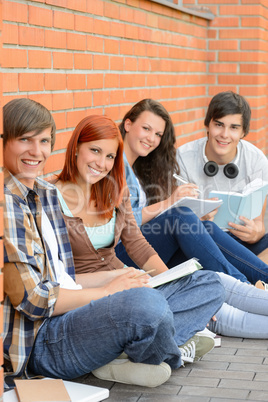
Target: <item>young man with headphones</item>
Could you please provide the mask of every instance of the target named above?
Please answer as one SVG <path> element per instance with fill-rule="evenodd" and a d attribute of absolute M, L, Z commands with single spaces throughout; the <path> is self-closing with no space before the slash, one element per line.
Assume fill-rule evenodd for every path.
<path fill-rule="evenodd" d="M 196 140 L 179 147 L 177 151 L 177 158 L 180 168 L 180 176 L 191 183 L 197 184 L 201 193 L 201 198 L 207 198 L 211 190 L 231 191 L 241 191 L 249 183 L 258 178 L 268 182 L 268 161 L 262 151 L 249 142 L 244 140 L 249 131 L 251 109 L 245 98 L 231 91 L 227 91 L 216 94 L 210 102 L 204 122 L 207 132 L 207 137 Z M 264 219 L 267 199 L 266 198 L 261 215 L 253 220 L 249 220 L 245 217 L 240 217 L 244 225 L 230 223 L 231 228 L 229 234 L 257 255 L 268 247 L 268 234 L 265 234 Z M 215 209 L 206 219 L 212 219 L 217 212 Z"/>

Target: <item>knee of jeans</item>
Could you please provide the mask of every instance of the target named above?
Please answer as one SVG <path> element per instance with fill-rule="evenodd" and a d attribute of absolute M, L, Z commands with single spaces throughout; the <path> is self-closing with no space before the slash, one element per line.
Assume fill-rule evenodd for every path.
<path fill-rule="evenodd" d="M 134 314 L 138 317 L 142 317 L 142 321 L 147 322 L 152 324 L 160 321 L 164 319 L 169 315 L 170 311 L 169 305 L 165 297 L 160 292 L 155 289 L 145 288 L 138 288 L 140 289 L 135 289 L 137 298 L 136 300 L 132 300 L 132 314 Z"/>
<path fill-rule="evenodd" d="M 202 273 L 203 273 L 203 277 L 202 279 L 207 285 L 211 287 L 211 293 L 218 301 L 218 302 L 222 304 L 225 300 L 226 295 L 225 293 L 225 289 L 218 273 L 211 271 L 202 271 L 202 270 L 197 272 L 197 274 Z"/>

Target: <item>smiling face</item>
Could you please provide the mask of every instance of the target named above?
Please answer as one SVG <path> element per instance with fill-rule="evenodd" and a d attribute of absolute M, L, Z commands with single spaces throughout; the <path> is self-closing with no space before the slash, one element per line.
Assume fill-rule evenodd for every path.
<path fill-rule="evenodd" d="M 206 146 L 205 153 L 208 159 L 213 161 L 220 165 L 229 163 L 235 158 L 237 150 L 237 146 L 240 139 L 244 137 L 242 121 L 242 115 L 238 114 L 228 115 L 221 118 L 215 120 L 211 120 L 208 127 L 206 127 L 208 132 L 208 140 Z"/>
<path fill-rule="evenodd" d="M 164 133 L 165 127 L 165 121 L 159 116 L 149 111 L 143 111 L 139 116 L 133 123 L 128 119 L 126 119 L 124 128 L 126 132 L 124 140 L 124 148 L 128 161 L 132 165 L 139 156 L 144 157 L 146 156 L 159 146 L 162 137 Z"/>
<path fill-rule="evenodd" d="M 113 168 L 118 148 L 118 139 L 106 139 L 90 142 L 80 143 L 77 148 L 77 167 L 79 176 L 77 180 L 81 185 L 90 184 L 90 185 L 96 183 L 105 177 Z"/>
<path fill-rule="evenodd" d="M 47 159 L 51 153 L 51 128 L 49 127 L 37 135 L 33 132 L 26 133 L 20 137 L 14 139 L 8 140 L 4 148 L 4 165 L 11 173 L 17 177 L 19 181 L 28 187 L 33 188 L 36 177 L 42 174 Z"/>

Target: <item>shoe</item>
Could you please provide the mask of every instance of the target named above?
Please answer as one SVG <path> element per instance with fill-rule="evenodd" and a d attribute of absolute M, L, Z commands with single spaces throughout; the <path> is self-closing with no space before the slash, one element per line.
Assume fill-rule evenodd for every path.
<path fill-rule="evenodd" d="M 181 353 L 182 364 L 187 363 L 192 363 L 199 360 L 206 354 L 214 348 L 214 339 L 210 336 L 199 336 L 196 334 L 191 338 L 183 345 L 179 346 L 179 349 Z"/>
<path fill-rule="evenodd" d="M 255 284 L 255 286 L 256 288 L 261 289 L 267 291 L 268 291 L 268 284 L 267 284 L 264 282 L 260 280 L 258 280 Z"/>
<path fill-rule="evenodd" d="M 159 365 L 154 365 L 139 363 L 134 363 L 127 359 L 116 359 L 104 366 L 92 371 L 92 374 L 99 379 L 123 383 L 126 384 L 136 385 L 150 387 L 156 387 L 166 382 L 170 378 L 171 374 L 171 368 L 167 363 L 163 362 Z"/>

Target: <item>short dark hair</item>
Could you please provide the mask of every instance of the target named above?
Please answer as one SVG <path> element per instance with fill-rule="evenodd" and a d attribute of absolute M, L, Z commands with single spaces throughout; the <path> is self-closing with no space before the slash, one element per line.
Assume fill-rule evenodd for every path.
<path fill-rule="evenodd" d="M 208 127 L 211 120 L 219 119 L 228 115 L 241 114 L 242 116 L 242 121 L 244 136 L 248 134 L 250 126 L 251 110 L 249 105 L 246 99 L 242 96 L 231 91 L 227 91 L 225 92 L 221 92 L 214 96 L 210 102 L 208 108 L 204 122 L 205 126 Z"/>
<path fill-rule="evenodd" d="M 4 147 L 9 140 L 20 137 L 25 134 L 33 131 L 36 135 L 48 128 L 51 127 L 51 150 L 53 149 L 55 142 L 56 126 L 53 118 L 48 109 L 36 101 L 26 98 L 18 98 L 10 101 L 3 108 L 3 143 Z"/>

